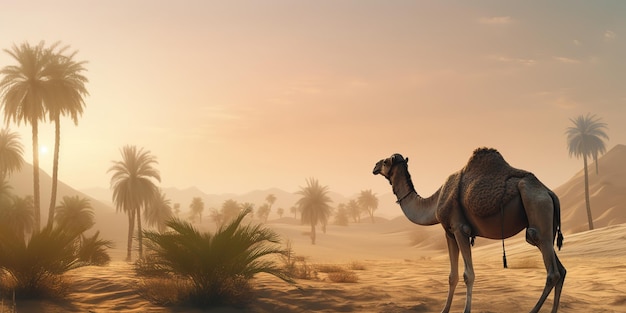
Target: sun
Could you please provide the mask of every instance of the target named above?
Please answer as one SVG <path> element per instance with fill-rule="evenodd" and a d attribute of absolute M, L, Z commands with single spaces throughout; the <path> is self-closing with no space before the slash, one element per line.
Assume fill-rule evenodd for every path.
<path fill-rule="evenodd" d="M 49 151 L 48 147 L 45 145 L 40 145 L 39 152 L 42 155 L 47 155 Z"/>

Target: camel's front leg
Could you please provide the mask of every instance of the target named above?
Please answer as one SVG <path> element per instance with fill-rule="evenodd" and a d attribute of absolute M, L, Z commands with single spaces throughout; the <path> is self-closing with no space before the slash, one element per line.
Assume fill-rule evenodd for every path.
<path fill-rule="evenodd" d="M 465 233 L 461 231 L 455 232 L 455 236 L 457 243 L 459 249 L 463 258 L 465 267 L 464 274 L 464 280 L 467 288 L 466 295 L 466 299 L 464 313 L 471 313 L 471 303 L 473 286 L 475 278 L 472 259 L 470 243 L 469 238 Z"/>
<path fill-rule="evenodd" d="M 448 313 L 450 310 L 455 289 L 457 285 L 459 279 L 458 274 L 458 269 L 459 249 L 455 238 L 451 234 L 446 234 L 447 244 L 449 255 L 451 270 L 450 268 L 449 283 L 449 289 L 445 307 L 442 311 L 442 313 Z"/>

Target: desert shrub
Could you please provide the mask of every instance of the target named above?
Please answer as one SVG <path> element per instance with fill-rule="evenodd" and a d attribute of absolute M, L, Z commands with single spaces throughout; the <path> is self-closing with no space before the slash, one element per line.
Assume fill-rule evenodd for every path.
<path fill-rule="evenodd" d="M 293 278 L 310 280 L 318 278 L 317 273 L 314 267 L 307 264 L 305 257 L 301 256 L 297 256 L 293 251 L 290 240 L 288 241 L 286 250 L 281 256 L 284 271 L 291 277 Z"/>
<path fill-rule="evenodd" d="M 61 275 L 70 270 L 87 264 L 79 260 L 77 254 L 77 238 L 81 234 L 64 229 L 47 227 L 37 233 L 33 234 L 27 243 L 13 232 L 0 230 L 0 269 L 6 273 L 3 282 L 5 286 L 15 291 L 16 297 L 23 298 L 50 296 L 62 296 L 67 289 Z"/>
<path fill-rule="evenodd" d="M 327 274 L 328 279 L 333 282 L 346 283 L 354 283 L 358 281 L 357 275 L 352 270 L 348 270 L 344 267 L 339 265 L 325 264 L 321 264 L 315 266 L 318 271 Z"/>
<path fill-rule="evenodd" d="M 352 271 L 342 269 L 340 270 L 327 273 L 328 278 L 333 282 L 344 283 L 356 283 L 358 280 L 358 276 Z"/>
<path fill-rule="evenodd" d="M 362 263 L 355 261 L 354 261 L 350 263 L 348 267 L 351 270 L 366 270 L 366 266 Z"/>
<path fill-rule="evenodd" d="M 247 299 L 251 291 L 249 281 L 256 273 L 268 273 L 289 282 L 293 282 L 288 274 L 271 259 L 265 257 L 277 254 L 281 255 L 286 252 L 280 248 L 278 235 L 270 229 L 257 225 L 241 225 L 242 220 L 251 210 L 246 209 L 227 225 L 221 227 L 213 234 L 196 230 L 191 224 L 177 219 L 166 222 L 171 231 L 164 233 L 144 231 L 147 246 L 152 256 L 144 260 L 136 268 L 144 270 L 156 270 L 172 277 L 180 277 L 189 281 L 191 286 L 187 300 L 197 305 L 206 306 L 223 304 L 234 305 Z"/>
<path fill-rule="evenodd" d="M 82 262 L 84 262 L 90 265 L 103 266 L 108 264 L 111 260 L 110 256 L 106 250 L 113 247 L 113 242 L 109 240 L 105 240 L 98 237 L 100 233 L 98 230 L 92 237 L 88 237 L 83 234 L 80 243 L 78 251 L 78 259 Z"/>

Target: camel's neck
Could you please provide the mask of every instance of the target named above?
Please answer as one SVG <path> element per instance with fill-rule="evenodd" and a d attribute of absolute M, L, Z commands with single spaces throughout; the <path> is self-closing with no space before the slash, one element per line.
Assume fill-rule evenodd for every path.
<path fill-rule="evenodd" d="M 391 182 L 393 191 L 397 198 L 403 212 L 408 219 L 415 224 L 424 225 L 431 225 L 438 224 L 439 222 L 436 217 L 436 213 L 440 189 L 431 196 L 427 198 L 422 198 L 414 189 L 407 167 L 399 166 L 396 172 L 392 177 Z"/>

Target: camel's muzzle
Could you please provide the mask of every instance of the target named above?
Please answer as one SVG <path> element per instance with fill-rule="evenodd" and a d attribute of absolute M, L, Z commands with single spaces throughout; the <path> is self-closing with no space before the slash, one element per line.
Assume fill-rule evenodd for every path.
<path fill-rule="evenodd" d="M 373 174 L 376 175 L 381 173 L 382 168 L 383 160 L 381 160 L 377 162 L 373 170 Z"/>

